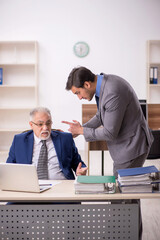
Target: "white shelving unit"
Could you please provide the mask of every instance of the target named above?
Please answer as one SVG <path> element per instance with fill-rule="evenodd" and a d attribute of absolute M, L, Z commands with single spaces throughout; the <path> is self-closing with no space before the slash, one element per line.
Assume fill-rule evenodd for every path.
<path fill-rule="evenodd" d="M 149 103 L 153 103 L 155 104 L 160 103 L 160 40 L 149 40 L 147 43 L 147 102 Z M 156 67 L 158 70 L 158 79 L 157 84 L 150 83 L 150 68 L 152 67 Z"/>
<path fill-rule="evenodd" d="M 0 161 L 6 161 L 7 155 L 13 139 L 14 135 L 23 131 L 26 129 L 29 129 L 28 120 L 29 122 L 29 113 L 32 108 L 38 105 L 38 76 L 37 72 L 38 56 L 38 45 L 36 41 L 19 41 L 9 42 L 2 41 L 4 42 L 0 42 L 0 68 L 3 68 L 3 83 L 0 87 L 0 151 Z"/>

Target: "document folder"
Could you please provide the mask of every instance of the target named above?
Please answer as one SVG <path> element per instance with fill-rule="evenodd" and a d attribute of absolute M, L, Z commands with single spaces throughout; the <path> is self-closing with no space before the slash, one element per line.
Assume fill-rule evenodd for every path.
<path fill-rule="evenodd" d="M 80 175 L 82 176 L 77 176 L 77 182 L 82 183 L 115 183 L 115 176 L 86 176 Z"/>
<path fill-rule="evenodd" d="M 115 176 L 86 176 L 80 175 L 82 176 L 77 176 L 77 177 L 74 184 L 75 188 L 75 192 L 78 193 L 115 193 L 116 185 Z"/>
<path fill-rule="evenodd" d="M 119 176 L 122 177 L 127 176 L 140 175 L 150 173 L 155 173 L 160 171 L 153 165 L 154 166 L 141 167 L 133 168 L 121 169 L 117 170 Z"/>

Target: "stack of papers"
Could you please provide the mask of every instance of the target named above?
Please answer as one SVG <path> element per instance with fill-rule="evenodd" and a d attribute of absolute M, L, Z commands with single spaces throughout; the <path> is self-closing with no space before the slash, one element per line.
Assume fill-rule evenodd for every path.
<path fill-rule="evenodd" d="M 77 177 L 75 180 L 74 185 L 75 189 L 75 193 L 114 193 L 115 191 L 115 177 L 113 176 L 77 176 Z"/>
<path fill-rule="evenodd" d="M 149 166 L 147 167 L 143 167 L 133 168 L 123 169 L 117 170 L 118 174 L 118 182 L 120 190 L 123 193 L 145 193 L 152 192 L 153 188 L 153 183 L 155 180 L 156 173 L 158 173 L 159 172 L 157 168 L 154 166 Z"/>
<path fill-rule="evenodd" d="M 150 184 L 152 181 L 150 174 L 143 174 L 141 175 L 134 175 L 131 177 L 132 176 L 128 176 L 122 177 L 118 176 L 118 182 L 122 184 L 120 185 L 133 185 L 146 184 Z"/>
<path fill-rule="evenodd" d="M 142 185 L 126 186 L 120 186 L 120 191 L 123 193 L 152 193 L 152 185 L 150 184 L 145 184 L 147 185 Z"/>

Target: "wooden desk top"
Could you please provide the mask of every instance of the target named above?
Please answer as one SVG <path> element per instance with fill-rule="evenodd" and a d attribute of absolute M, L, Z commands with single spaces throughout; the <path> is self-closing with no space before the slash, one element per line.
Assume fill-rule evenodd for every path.
<path fill-rule="evenodd" d="M 64 202 L 70 201 L 68 202 L 77 201 L 107 201 L 113 200 L 134 199 L 152 199 L 160 198 L 160 193 L 153 193 L 133 194 L 123 194 L 118 192 L 118 188 L 116 193 L 112 194 L 75 194 L 74 187 L 74 180 L 63 180 L 58 184 L 54 186 L 50 189 L 41 193 L 30 193 L 22 192 L 2 191 L 0 189 L 0 202 L 59 202 L 66 201 Z M 48 182 L 53 182 L 54 184 L 54 181 L 50 181 Z"/>

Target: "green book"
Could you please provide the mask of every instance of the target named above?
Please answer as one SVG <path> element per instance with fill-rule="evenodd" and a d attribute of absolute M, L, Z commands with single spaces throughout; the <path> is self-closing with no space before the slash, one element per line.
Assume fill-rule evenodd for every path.
<path fill-rule="evenodd" d="M 77 182 L 80 183 L 113 183 L 117 182 L 115 180 L 115 176 L 88 176 L 80 175 L 82 176 L 77 176 Z"/>

